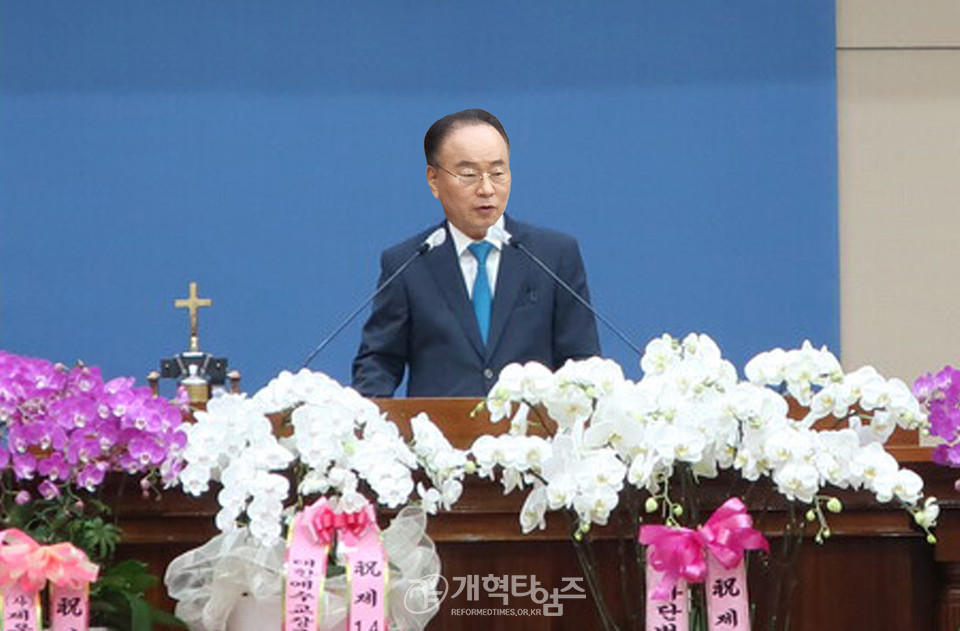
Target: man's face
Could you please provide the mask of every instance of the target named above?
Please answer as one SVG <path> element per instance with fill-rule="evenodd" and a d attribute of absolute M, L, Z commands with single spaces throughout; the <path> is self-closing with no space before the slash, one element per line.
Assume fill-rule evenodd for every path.
<path fill-rule="evenodd" d="M 509 150 L 503 138 L 492 126 L 482 123 L 459 127 L 450 132 L 442 142 L 438 152 L 437 167 L 428 165 L 426 175 L 433 195 L 441 202 L 447 219 L 455 226 L 472 239 L 479 240 L 486 236 L 487 229 L 499 219 L 506 207 L 510 191 Z"/>

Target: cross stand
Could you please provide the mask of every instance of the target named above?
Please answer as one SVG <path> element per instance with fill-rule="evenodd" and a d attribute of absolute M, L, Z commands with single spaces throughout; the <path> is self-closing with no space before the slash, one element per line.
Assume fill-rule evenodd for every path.
<path fill-rule="evenodd" d="M 212 306 L 212 300 L 197 297 L 197 283 L 189 282 L 189 297 L 185 299 L 175 299 L 174 308 L 185 308 L 189 310 L 190 328 L 190 341 L 189 350 L 178 354 L 172 358 L 160 360 L 160 373 L 153 372 L 148 375 L 148 380 L 156 393 L 159 379 L 176 379 L 188 392 L 190 404 L 194 407 L 203 407 L 216 390 L 225 390 L 228 376 L 230 380 L 230 391 L 238 393 L 240 375 L 238 371 L 227 372 L 228 359 L 215 357 L 200 350 L 198 332 L 198 312 L 199 308 Z"/>

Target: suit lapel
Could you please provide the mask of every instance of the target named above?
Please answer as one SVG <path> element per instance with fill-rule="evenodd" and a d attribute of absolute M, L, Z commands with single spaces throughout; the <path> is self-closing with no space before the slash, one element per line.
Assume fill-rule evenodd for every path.
<path fill-rule="evenodd" d="M 483 358 L 485 349 L 480 337 L 479 327 L 477 323 L 472 304 L 468 296 L 453 240 L 447 228 L 447 235 L 446 242 L 425 255 L 424 261 L 432 274 L 440 292 L 444 297 L 449 307 L 454 314 L 467 339 L 481 358 Z"/>
<path fill-rule="evenodd" d="M 502 249 L 491 313 L 491 321 L 487 347 L 487 357 L 491 357 L 501 338 L 510 315 L 525 280 L 524 254 L 512 246 L 505 245 Z M 506 217 L 505 224 L 507 231 L 512 233 L 517 227 Z M 519 238 L 521 235 L 515 233 L 514 237 Z"/>

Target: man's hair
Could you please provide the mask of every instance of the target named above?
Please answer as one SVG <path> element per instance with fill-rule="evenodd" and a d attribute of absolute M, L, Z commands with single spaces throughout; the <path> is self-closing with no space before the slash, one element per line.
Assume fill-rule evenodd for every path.
<path fill-rule="evenodd" d="M 501 135 L 509 150 L 510 142 L 507 134 L 503 126 L 495 116 L 482 109 L 469 109 L 445 116 L 434 123 L 427 132 L 424 139 L 424 149 L 427 165 L 436 166 L 437 154 L 442 143 L 449 134 L 456 129 L 467 125 L 484 124 L 490 125 Z"/>

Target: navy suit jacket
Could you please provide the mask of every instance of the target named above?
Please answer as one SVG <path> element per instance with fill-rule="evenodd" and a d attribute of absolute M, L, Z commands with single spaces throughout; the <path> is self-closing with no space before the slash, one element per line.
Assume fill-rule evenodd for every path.
<path fill-rule="evenodd" d="M 449 230 L 445 242 L 417 258 L 374 302 L 370 317 L 364 327 L 360 347 L 353 364 L 353 387 L 365 396 L 392 397 L 408 368 L 407 396 L 485 396 L 502 368 L 512 362 L 538 361 L 555 370 L 567 361 L 600 354 L 595 317 L 516 247 L 506 246 L 502 249 L 493 302 L 487 345 L 483 343 Z M 523 244 L 589 302 L 585 271 L 578 245 L 572 237 L 505 218 L 505 227 L 515 242 Z M 382 253 L 379 285 L 411 256 L 438 225 Z"/>

